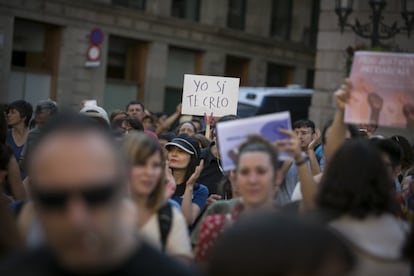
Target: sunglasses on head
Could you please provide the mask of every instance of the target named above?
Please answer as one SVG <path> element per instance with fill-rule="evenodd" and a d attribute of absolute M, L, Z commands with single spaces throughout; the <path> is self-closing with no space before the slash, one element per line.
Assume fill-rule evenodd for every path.
<path fill-rule="evenodd" d="M 64 210 L 69 200 L 73 199 L 74 196 L 81 198 L 86 205 L 91 208 L 100 206 L 104 205 L 113 199 L 117 191 L 117 187 L 116 183 L 105 183 L 105 185 L 96 185 L 92 187 L 76 191 L 45 190 L 34 188 L 32 190 L 32 195 L 35 202 L 41 207 L 45 209 L 54 210 Z"/>

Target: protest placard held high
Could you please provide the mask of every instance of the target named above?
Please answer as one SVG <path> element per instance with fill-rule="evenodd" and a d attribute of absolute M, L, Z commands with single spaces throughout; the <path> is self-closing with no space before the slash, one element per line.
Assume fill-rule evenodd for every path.
<path fill-rule="evenodd" d="M 409 128 L 414 128 L 414 54 L 406 54 L 379 52 L 370 52 L 362 51 L 355 54 L 350 77 L 353 84 L 350 103 L 346 108 L 345 113 L 345 122 L 349 123 L 364 124 L 374 124 L 382 126 Z"/>
<path fill-rule="evenodd" d="M 182 102 L 182 113 L 189 115 L 204 115 L 204 113 L 209 114 L 213 113 L 214 116 L 235 115 L 237 112 L 237 107 L 239 84 L 240 79 L 238 78 L 219 77 L 213 76 L 194 75 L 184 74 L 184 80 Z"/>

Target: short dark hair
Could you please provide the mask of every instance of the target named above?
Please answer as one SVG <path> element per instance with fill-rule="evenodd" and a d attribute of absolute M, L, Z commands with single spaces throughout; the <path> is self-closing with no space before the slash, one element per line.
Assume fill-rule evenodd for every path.
<path fill-rule="evenodd" d="M 300 119 L 302 120 L 295 121 L 293 125 L 293 129 L 302 128 L 310 128 L 312 129 L 312 133 L 315 133 L 315 126 L 314 122 L 308 119 Z"/>
<path fill-rule="evenodd" d="M 145 107 L 143 103 L 142 102 L 135 100 L 133 100 L 129 102 L 126 107 L 126 111 L 127 111 L 130 105 L 139 105 L 141 106 L 143 111 L 145 110 Z"/>
<path fill-rule="evenodd" d="M 375 139 L 370 139 L 371 143 L 382 153 L 386 154 L 389 157 L 392 167 L 395 168 L 401 164 L 402 155 L 402 151 L 400 147 L 394 140 L 388 139 L 381 139 L 377 138 Z"/>
<path fill-rule="evenodd" d="M 259 212 L 253 216 L 242 217 L 236 221 L 234 226 L 227 230 L 218 238 L 217 243 L 209 255 L 208 275 L 226 276 L 231 275 L 316 275 L 333 260 L 338 262 L 345 272 L 350 272 L 356 261 L 351 251 L 343 239 L 336 233 L 320 224 L 312 223 L 305 219 L 269 211 L 264 213 Z"/>
<path fill-rule="evenodd" d="M 46 138 L 61 133 L 80 133 L 78 134 L 87 133 L 96 133 L 104 139 L 113 150 L 115 158 L 119 159 L 121 164 L 123 159 L 119 153 L 119 149 L 116 144 L 113 136 L 109 129 L 100 124 L 98 124 L 93 120 L 81 114 L 75 113 L 71 111 L 62 111 L 48 120 L 42 128 L 42 131 L 37 135 L 28 151 L 26 160 L 25 161 L 26 171 L 30 171 L 30 166 L 33 155 Z M 120 166 L 122 172 L 127 166 Z"/>
<path fill-rule="evenodd" d="M 28 126 L 32 116 L 33 112 L 33 108 L 31 104 L 23 100 L 18 100 L 13 102 L 8 105 L 7 112 L 8 112 L 12 109 L 17 110 L 20 114 L 21 117 L 26 117 L 25 120 L 25 124 L 26 128 Z"/>
<path fill-rule="evenodd" d="M 395 204 L 392 191 L 393 185 L 392 181 L 389 176 L 385 165 L 378 150 L 366 140 L 362 139 L 352 139 L 347 141 L 335 152 L 325 170 L 319 186 L 319 192 L 316 199 L 317 205 L 323 210 L 329 211 L 338 216 L 346 214 L 358 218 L 364 218 L 369 215 L 378 215 L 386 213 L 391 213 L 394 209 Z"/>
<path fill-rule="evenodd" d="M 414 164 L 414 153 L 409 141 L 403 136 L 399 135 L 395 135 L 390 138 L 390 139 L 396 142 L 400 147 L 402 151 L 401 165 L 403 170 L 407 169 L 413 166 Z"/>
<path fill-rule="evenodd" d="M 116 120 L 112 123 L 112 128 L 117 128 L 121 127 L 122 123 L 124 121 L 128 123 L 134 130 L 139 131 L 144 131 L 144 128 L 142 124 L 137 118 L 129 116 L 121 118 L 120 118 Z"/>

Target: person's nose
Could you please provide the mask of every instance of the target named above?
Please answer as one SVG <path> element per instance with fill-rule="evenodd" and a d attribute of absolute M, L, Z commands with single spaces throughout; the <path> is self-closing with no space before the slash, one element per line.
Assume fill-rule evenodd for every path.
<path fill-rule="evenodd" d="M 176 156 L 178 151 L 176 148 L 172 148 L 172 150 L 171 148 L 169 152 L 171 156 Z"/>
<path fill-rule="evenodd" d="M 153 166 L 152 166 L 148 164 L 149 165 L 145 165 L 145 167 L 143 169 L 143 174 L 147 176 L 152 176 L 154 174 L 154 170 Z"/>
<path fill-rule="evenodd" d="M 248 176 L 248 183 L 251 184 L 255 184 L 257 181 L 257 174 L 255 173 L 250 173 Z"/>
<path fill-rule="evenodd" d="M 88 216 L 89 211 L 88 207 L 82 198 L 81 198 L 77 196 L 75 197 L 69 198 L 67 203 L 66 210 L 67 219 L 71 226 L 74 227 L 82 227 L 86 224 L 89 223 L 89 214 Z"/>

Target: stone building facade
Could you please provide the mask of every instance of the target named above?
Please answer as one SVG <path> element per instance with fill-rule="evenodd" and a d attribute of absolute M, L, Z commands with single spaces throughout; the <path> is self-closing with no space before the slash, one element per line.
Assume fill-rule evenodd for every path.
<path fill-rule="evenodd" d="M 317 21 L 319 8 L 319 0 L 180 0 L 12 0 L 0 0 L 0 103 L 6 103 L 23 97 L 33 103 L 46 98 L 53 98 L 63 105 L 77 106 L 83 99 L 94 99 L 109 111 L 115 108 L 124 108 L 126 102 L 135 99 L 143 101 L 149 110 L 172 112 L 180 99 L 184 73 L 240 77 L 242 86 L 281 86 L 291 83 L 312 87 L 314 78 Z M 314 110 L 313 115 L 320 114 Z"/>
<path fill-rule="evenodd" d="M 342 35 L 338 25 L 338 18 L 335 13 L 335 1 L 329 0 L 321 0 L 320 7 L 316 61 L 315 66 L 315 75 L 314 86 L 315 92 L 312 99 L 312 104 L 309 116 L 318 126 L 322 126 L 334 115 L 335 107 L 333 93 L 341 84 L 346 76 L 345 64 L 346 60 L 346 53 L 345 49 L 350 46 L 353 47 L 361 46 L 370 47 L 370 41 L 357 36 L 347 27 Z M 385 44 L 400 51 L 414 53 L 414 36 L 409 37 L 403 32 L 389 40 L 381 41 Z M 401 16 L 401 1 L 393 1 L 389 0 L 384 11 L 384 21 L 389 25 L 396 21 L 400 27 L 405 24 Z M 362 23 L 369 23 L 369 16 L 371 11 L 367 1 L 354 1 L 354 11 L 350 16 L 348 22 L 353 24 L 357 18 Z M 394 134 L 404 135 L 409 138 L 414 142 L 414 132 L 407 129 L 381 128 L 376 133 L 387 137 Z"/>

